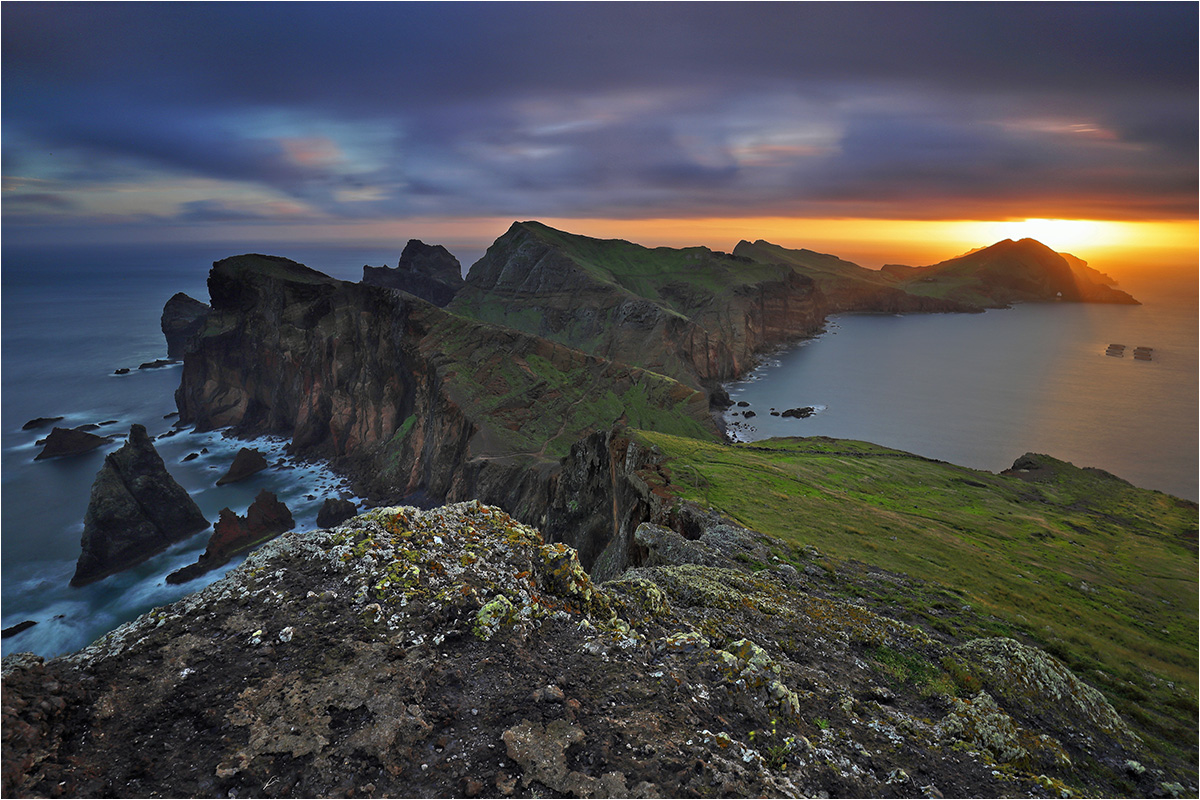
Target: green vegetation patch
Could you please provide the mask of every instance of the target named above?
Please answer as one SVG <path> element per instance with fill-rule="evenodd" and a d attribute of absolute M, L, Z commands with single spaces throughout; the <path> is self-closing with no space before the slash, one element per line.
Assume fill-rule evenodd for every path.
<path fill-rule="evenodd" d="M 439 352 L 440 370 L 458 404 L 483 428 L 482 450 L 488 453 L 559 458 L 566 455 L 574 442 L 595 430 L 624 425 L 713 441 L 717 437 L 709 416 L 707 396 L 670 378 L 652 372 L 606 360 L 510 330 L 449 317 L 433 329 L 428 337 Z"/>
<path fill-rule="evenodd" d="M 818 437 L 778 439 L 744 445 L 726 445 L 642 431 L 637 438 L 664 453 L 674 495 L 721 510 L 741 524 L 782 540 L 782 555 L 803 564 L 803 547 L 817 547 L 831 569 L 856 560 L 942 587 L 942 600 L 930 603 L 931 591 L 921 591 L 919 606 L 898 589 L 891 599 L 932 629 L 954 637 L 1023 633 L 1101 690 L 1122 714 L 1164 745 L 1195 751 L 1197 710 L 1197 504 L 1135 487 L 1100 470 L 1084 469 L 1044 456 L 1033 456 L 1016 475 L 1004 476 L 955 466 L 871 444 Z M 959 629 L 959 610 L 994 621 L 992 631 Z M 881 663 L 914 676 L 913 666 L 885 658 Z M 944 664 L 936 675 L 920 673 L 918 680 L 941 681 Z M 970 675 L 948 674 L 953 683 L 969 682 Z"/>

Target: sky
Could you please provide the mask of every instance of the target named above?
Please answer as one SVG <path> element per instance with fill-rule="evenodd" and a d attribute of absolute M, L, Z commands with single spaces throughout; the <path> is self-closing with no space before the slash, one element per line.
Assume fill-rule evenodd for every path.
<path fill-rule="evenodd" d="M 703 244 L 728 251 L 742 237 L 820 249 L 865 263 L 932 263 L 972 247 L 1026 234 L 1086 258 L 1096 254 L 1197 259 L 1198 5 L 1194 3 L 446 3 L 5 3 L 0 4 L 3 237 L 11 242 L 398 242 L 414 238 L 480 252 L 515 220 L 537 219 L 570 231 L 655 245 Z"/>

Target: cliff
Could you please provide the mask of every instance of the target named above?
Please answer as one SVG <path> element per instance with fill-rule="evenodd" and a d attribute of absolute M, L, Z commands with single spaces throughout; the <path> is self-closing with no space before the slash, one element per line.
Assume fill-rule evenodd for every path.
<path fill-rule="evenodd" d="M 666 377 L 574 350 L 529 334 L 458 317 L 403 292 L 336 280 L 287 259 L 247 254 L 215 263 L 208 280 L 213 309 L 186 354 L 177 399 L 181 420 L 204 430 L 231 426 L 237 435 L 289 434 L 296 454 L 325 458 L 354 477 L 365 494 L 394 500 L 420 491 L 433 500 L 479 497 L 505 506 L 528 520 L 539 520 L 546 509 L 547 474 L 577 438 L 619 422 L 711 439 L 716 433 L 705 394 Z"/>
<path fill-rule="evenodd" d="M 761 240 L 753 242 L 740 241 L 732 254 L 762 263 L 785 264 L 813 281 L 825 298 L 829 312 L 878 312 L 882 313 L 933 312 L 976 312 L 981 310 L 980 306 L 944 298 L 933 297 L 912 293 L 903 288 L 895 275 L 885 270 L 871 270 L 834 256 L 805 249 L 789 249 Z"/>
<path fill-rule="evenodd" d="M 514 223 L 473 267 L 450 308 L 458 314 L 522 330 L 612 360 L 625 361 L 709 390 L 746 372 L 758 352 L 817 333 L 824 322 L 825 304 L 811 281 L 785 266 L 758 263 L 703 248 L 647 248 L 621 240 L 603 240 L 566 233 L 535 222 Z"/>
<path fill-rule="evenodd" d="M 648 552 L 647 565 L 601 585 L 589 579 L 570 548 L 551 543 L 495 508 L 469 503 L 422 512 L 412 508 L 377 509 L 333 530 L 284 535 L 260 549 L 218 583 L 121 627 L 78 654 L 45 662 L 26 654 L 5 658 L 3 670 L 3 788 L 5 796 L 632 796 L 1043 796 L 1141 794 L 1187 791 L 1098 693 L 1052 656 L 1011 638 L 988 636 L 953 642 L 835 596 L 845 588 L 816 552 L 778 559 L 772 540 L 716 517 L 705 517 L 694 541 L 649 524 L 636 532 Z M 904 590 L 900 577 L 876 571 L 871 581 Z"/>
<path fill-rule="evenodd" d="M 428 245 L 415 239 L 408 242 L 401 255 L 396 268 L 364 266 L 363 283 L 388 288 L 399 289 L 441 307 L 447 306 L 464 283 L 459 261 L 441 245 Z"/>
<path fill-rule="evenodd" d="M 894 276 L 905 290 L 914 294 L 947 299 L 989 307 L 1003 307 L 1016 302 L 1049 302 L 1056 301 L 1102 303 L 1139 304 L 1132 296 L 1116 288 L 1112 279 L 1090 267 L 1083 260 L 1057 253 L 1034 239 L 1022 239 L 1018 241 L 1007 240 L 934 265 L 916 268 L 888 265 L 883 270 Z"/>

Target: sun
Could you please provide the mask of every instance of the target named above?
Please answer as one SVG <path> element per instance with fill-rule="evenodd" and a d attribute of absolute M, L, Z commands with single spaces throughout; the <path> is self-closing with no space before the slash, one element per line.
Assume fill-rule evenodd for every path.
<path fill-rule="evenodd" d="M 1021 221 L 1009 221 L 980 223 L 982 238 L 990 242 L 1008 239 L 1032 238 L 1059 252 L 1085 249 L 1124 244 L 1127 236 L 1120 223 L 1077 219 L 1028 218 Z"/>

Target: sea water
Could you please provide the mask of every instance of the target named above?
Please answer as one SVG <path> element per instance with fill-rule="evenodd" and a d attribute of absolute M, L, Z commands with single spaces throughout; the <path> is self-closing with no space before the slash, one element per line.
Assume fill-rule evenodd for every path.
<path fill-rule="evenodd" d="M 321 465 L 297 462 L 286 455 L 282 439 L 234 440 L 221 433 L 175 428 L 173 394 L 180 381 L 180 365 L 141 370 L 137 366 L 167 355 L 159 320 L 165 301 L 179 290 L 207 302 L 206 278 L 212 261 L 252 249 L 289 257 L 339 278 L 359 280 L 363 265 L 395 264 L 400 249 L 371 250 L 210 245 L 70 248 L 20 248 L 4 245 L 2 274 L 2 415 L 0 421 L 2 500 L 0 507 L 0 623 L 5 628 L 29 619 L 39 624 L 2 641 L 3 653 L 31 651 L 47 657 L 78 649 L 122 623 L 211 583 L 242 560 L 176 587 L 165 582 L 167 574 L 196 560 L 206 547 L 211 527 L 135 567 L 84 587 L 70 588 L 92 483 L 106 454 L 122 446 L 123 438 L 82 456 L 34 461 L 51 426 L 24 432 L 23 423 L 37 417 L 65 416 L 56 426 L 108 423 L 94 433 L 127 435 L 132 423 L 145 425 L 169 471 L 191 494 L 211 522 L 225 506 L 242 515 L 261 489 L 271 490 L 290 508 L 299 530 L 313 529 L 320 505 L 328 496 L 354 498 L 345 483 Z M 272 467 L 234 485 L 214 486 L 242 446 L 257 447 Z M 114 375 L 122 367 L 131 368 L 127 375 Z"/>
<path fill-rule="evenodd" d="M 825 334 L 769 358 L 745 380 L 728 387 L 731 398 L 751 405 L 731 408 L 726 417 L 736 438 L 747 441 L 779 436 L 824 436 L 864 440 L 969 467 L 1000 472 L 1025 452 L 1044 453 L 1084 467 L 1099 467 L 1139 486 L 1197 500 L 1197 293 L 1195 269 L 1177 276 L 1123 277 L 1122 286 L 1144 303 L 1139 306 L 1058 303 L 1024 304 L 978 314 L 840 315 L 830 318 Z M 812 417 L 796 419 L 770 415 L 800 406 L 816 409 Z M 1135 347 L 1154 348 L 1149 362 L 1133 358 Z M 1109 344 L 1125 344 L 1123 358 L 1107 355 Z"/>

